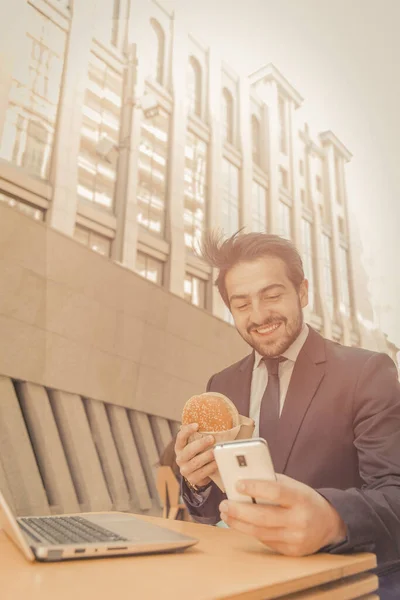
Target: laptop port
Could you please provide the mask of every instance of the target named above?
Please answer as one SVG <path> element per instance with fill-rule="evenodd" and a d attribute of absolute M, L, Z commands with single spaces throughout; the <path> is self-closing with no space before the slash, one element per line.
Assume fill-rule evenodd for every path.
<path fill-rule="evenodd" d="M 73 552 L 76 554 L 81 553 L 85 553 L 86 551 L 86 549 L 82 548 L 78 548 L 80 549 L 77 549 Z"/>
<path fill-rule="evenodd" d="M 126 547 L 108 547 L 107 550 L 110 551 L 126 550 L 128 548 Z"/>

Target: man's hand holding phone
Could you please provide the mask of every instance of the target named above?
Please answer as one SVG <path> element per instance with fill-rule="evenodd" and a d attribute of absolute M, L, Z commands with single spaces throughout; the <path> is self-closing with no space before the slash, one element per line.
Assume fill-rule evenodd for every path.
<path fill-rule="evenodd" d="M 277 481 L 253 480 L 244 480 L 237 483 L 237 490 L 242 494 L 256 499 L 257 504 L 225 500 L 220 504 L 221 518 L 228 526 L 256 538 L 275 551 L 288 556 L 302 556 L 314 553 L 325 546 L 343 541 L 346 537 L 346 526 L 337 512 L 329 502 L 315 490 L 308 486 L 284 475 L 277 474 Z M 265 502 L 273 504 L 267 506 Z"/>
<path fill-rule="evenodd" d="M 211 481 L 210 476 L 214 474 L 217 470 L 217 466 L 215 461 L 213 451 L 214 439 L 211 435 L 188 443 L 190 436 L 199 428 L 195 422 L 191 424 L 182 426 L 177 436 L 175 446 L 176 462 L 180 470 L 181 475 L 192 485 L 201 487 L 206 485 Z"/>

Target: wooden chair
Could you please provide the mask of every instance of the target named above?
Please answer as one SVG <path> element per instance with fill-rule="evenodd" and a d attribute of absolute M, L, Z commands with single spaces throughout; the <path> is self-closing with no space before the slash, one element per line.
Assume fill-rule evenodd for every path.
<path fill-rule="evenodd" d="M 182 510 L 184 514 L 184 519 L 187 520 L 188 512 L 184 503 L 180 502 L 180 486 L 170 466 L 159 466 L 157 472 L 157 488 L 163 507 L 163 518 L 176 519 L 180 510 Z"/>

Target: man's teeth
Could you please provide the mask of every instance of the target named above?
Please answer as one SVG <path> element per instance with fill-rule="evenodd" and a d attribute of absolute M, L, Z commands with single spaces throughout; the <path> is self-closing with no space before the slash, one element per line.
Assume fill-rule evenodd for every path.
<path fill-rule="evenodd" d="M 267 327 L 257 328 L 256 331 L 261 334 L 269 333 L 270 332 L 278 328 L 280 324 L 281 323 L 278 323 Z"/>

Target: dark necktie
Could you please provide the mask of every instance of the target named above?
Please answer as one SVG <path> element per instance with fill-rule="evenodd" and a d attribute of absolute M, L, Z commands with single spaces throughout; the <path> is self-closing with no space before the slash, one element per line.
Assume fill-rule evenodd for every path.
<path fill-rule="evenodd" d="M 287 359 L 283 357 L 272 358 L 262 357 L 268 371 L 268 382 L 261 401 L 259 423 L 259 436 L 267 440 L 267 442 L 272 442 L 276 434 L 276 429 L 279 421 L 280 409 L 280 393 L 279 370 L 279 364 Z"/>

